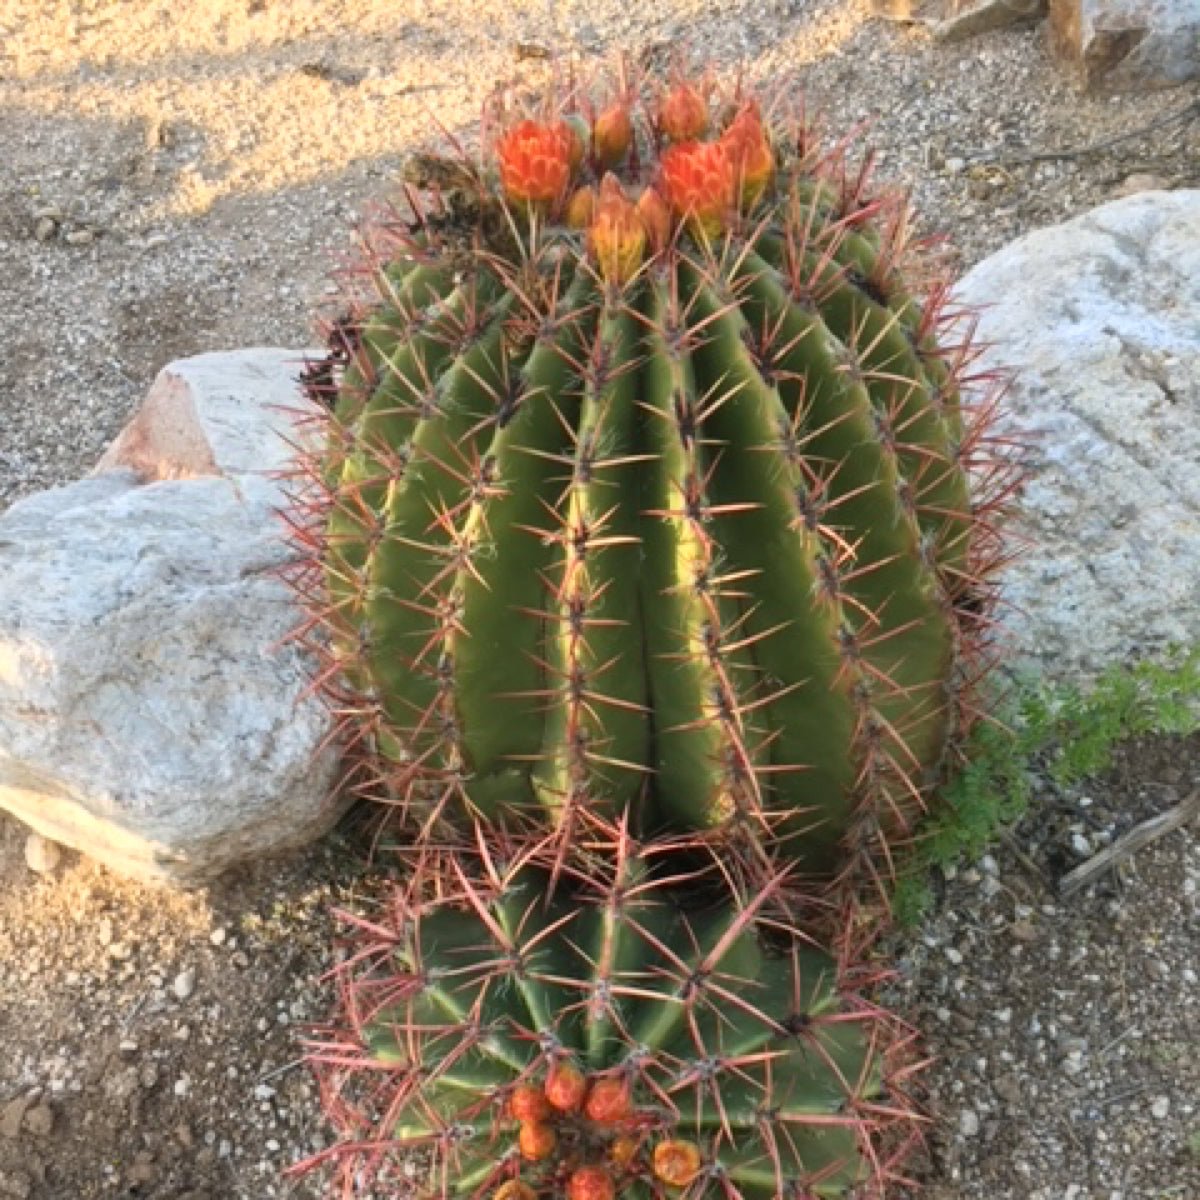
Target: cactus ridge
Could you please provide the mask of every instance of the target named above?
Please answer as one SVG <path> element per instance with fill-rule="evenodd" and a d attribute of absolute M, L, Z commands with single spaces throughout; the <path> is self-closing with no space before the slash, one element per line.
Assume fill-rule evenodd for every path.
<path fill-rule="evenodd" d="M 500 1196 L 520 1182 L 537 1198 L 570 1194 L 572 1176 L 597 1169 L 622 1191 L 641 1199 L 679 1194 L 653 1164 L 673 1155 L 695 1156 L 686 1193 L 689 1197 L 808 1198 L 842 1195 L 849 1186 L 881 1187 L 893 1178 L 901 1148 L 916 1136 L 917 1122 L 903 1091 L 907 1037 L 893 1020 L 844 994 L 850 982 L 834 957 L 786 933 L 764 914 L 765 902 L 680 907 L 679 879 L 658 879 L 646 859 L 626 842 L 610 879 L 566 877 L 552 888 L 545 867 L 524 856 L 488 858 L 430 899 L 415 885 L 372 920 L 359 918 L 351 952 L 339 975 L 347 1020 L 313 1051 L 328 1106 L 350 1138 L 329 1155 L 347 1181 L 388 1183 L 397 1151 L 426 1150 L 429 1168 L 403 1191 L 414 1196 Z"/>

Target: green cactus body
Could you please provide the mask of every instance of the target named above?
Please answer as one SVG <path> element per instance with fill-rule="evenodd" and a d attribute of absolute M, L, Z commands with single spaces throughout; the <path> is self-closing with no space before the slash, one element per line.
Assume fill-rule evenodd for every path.
<path fill-rule="evenodd" d="M 368 727 L 390 786 L 420 814 L 573 831 L 582 817 L 630 818 L 638 834 L 677 833 L 786 856 L 806 875 L 831 879 L 906 837 L 966 717 L 962 691 L 984 622 L 975 609 L 988 519 L 967 478 L 980 433 L 959 400 L 959 366 L 937 346 L 938 302 L 920 303 L 900 275 L 905 223 L 802 153 L 795 133 L 776 139 L 771 182 L 749 210 L 729 213 L 716 233 L 694 229 L 685 210 L 665 243 L 649 251 L 620 188 L 652 184 L 669 197 L 673 180 L 646 121 L 618 186 L 605 179 L 591 227 L 577 233 L 539 193 L 509 182 L 511 215 L 484 179 L 462 218 L 421 216 L 376 271 L 379 298 L 361 309 L 350 349 L 328 394 L 331 430 L 317 471 L 327 491 L 319 551 L 328 592 L 321 614 L 339 667 L 359 698 L 345 710 Z"/>
<path fill-rule="evenodd" d="M 886 1022 L 870 1009 L 846 1006 L 835 960 L 806 944 L 764 945 L 755 911 L 722 904 L 684 916 L 672 891 L 654 883 L 635 859 L 622 861 L 618 884 L 552 894 L 543 871 L 524 865 L 431 904 L 403 903 L 365 930 L 342 977 L 352 1024 L 345 1051 L 329 1045 L 316 1059 L 327 1084 L 348 1099 L 347 1079 L 377 1098 L 381 1078 L 391 1098 L 384 1115 L 354 1110 L 381 1132 L 378 1143 L 356 1145 L 352 1172 L 407 1149 L 428 1149 L 432 1156 L 427 1186 L 414 1194 L 474 1197 L 515 1194 L 510 1181 L 520 1181 L 538 1197 L 574 1195 L 571 1178 L 583 1168 L 601 1169 L 621 1193 L 638 1199 L 680 1194 L 655 1167 L 659 1145 L 683 1146 L 695 1155 L 686 1195 L 764 1200 L 836 1196 L 874 1179 L 878 1164 L 863 1148 L 898 1105 L 880 1103 L 890 1036 Z M 548 1080 L 566 1064 L 579 1074 L 580 1096 L 567 1110 L 540 1100 L 554 1094 Z M 521 1127 L 527 1123 L 549 1132 L 553 1148 L 541 1159 L 524 1155 Z M 517 1112 L 521 1090 L 543 1104 L 535 1122 Z M 618 1106 L 602 1101 L 604 1087 L 621 1089 Z"/>

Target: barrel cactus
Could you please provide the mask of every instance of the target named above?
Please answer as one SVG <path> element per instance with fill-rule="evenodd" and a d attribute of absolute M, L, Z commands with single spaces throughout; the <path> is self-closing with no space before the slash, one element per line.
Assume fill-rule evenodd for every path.
<path fill-rule="evenodd" d="M 877 873 L 911 829 L 967 721 L 988 624 L 987 567 L 999 551 L 992 516 L 1001 489 L 975 486 L 986 476 L 987 414 L 960 394 L 971 355 L 963 337 L 950 338 L 944 288 L 908 281 L 912 225 L 903 199 L 875 193 L 839 152 L 824 154 L 800 120 L 741 90 L 723 98 L 685 78 L 660 87 L 626 79 L 599 100 L 574 87 L 523 111 L 495 107 L 479 161 L 419 156 L 408 169 L 411 209 L 372 228 L 349 305 L 329 327 L 330 354 L 306 375 L 328 416 L 311 472 L 317 496 L 299 522 L 312 554 L 304 585 L 347 739 L 370 749 L 373 787 L 443 833 L 475 820 L 556 831 L 565 846 L 584 821 L 629 819 L 640 836 L 674 834 L 721 847 L 733 862 L 786 859 L 814 880 Z"/>
<path fill-rule="evenodd" d="M 520 858 L 504 863 L 492 855 L 482 873 L 459 870 L 456 883 L 426 896 L 421 883 L 394 895 L 379 913 L 359 918 L 340 977 L 340 1018 L 312 1049 L 326 1104 L 345 1137 L 300 1169 L 333 1162 L 350 1195 L 393 1187 L 403 1195 L 486 1200 L 612 1200 L 616 1196 L 764 1200 L 881 1194 L 917 1127 L 903 1092 L 905 1038 L 894 1022 L 844 993 L 849 982 L 833 957 L 785 934 L 764 915 L 762 896 L 752 905 L 703 902 L 687 892 L 689 916 L 680 910 L 679 880 L 658 880 L 637 855 L 621 852 L 606 883 L 562 876 L 554 889 L 546 870 Z"/>

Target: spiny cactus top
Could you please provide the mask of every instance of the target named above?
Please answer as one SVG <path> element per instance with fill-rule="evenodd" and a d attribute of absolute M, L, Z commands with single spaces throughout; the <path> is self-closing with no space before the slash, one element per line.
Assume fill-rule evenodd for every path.
<path fill-rule="evenodd" d="M 416 806 L 423 819 L 478 817 L 512 826 L 520 815 L 570 834 L 581 816 L 631 816 L 640 832 L 689 831 L 752 856 L 782 850 L 814 876 L 835 877 L 886 861 L 889 841 L 905 835 L 967 714 L 988 597 L 980 581 L 997 550 L 989 496 L 971 495 L 987 424 L 959 396 L 970 354 L 963 343 L 938 341 L 947 321 L 942 288 L 918 293 L 904 275 L 911 232 L 904 202 L 875 195 L 839 152 L 823 156 L 800 120 L 741 90 L 721 99 L 705 81 L 679 79 L 663 88 L 625 82 L 598 100 L 568 89 L 535 110 L 494 113 L 480 163 L 421 158 L 409 177 L 426 187 L 411 216 L 378 226 L 361 276 L 370 292 L 330 329 L 331 356 L 308 374 L 331 413 L 314 474 L 322 489 L 308 532 L 320 578 L 308 580 L 350 739 L 371 746 L 386 790 Z"/>
<path fill-rule="evenodd" d="M 816 1200 L 858 1187 L 877 1195 L 916 1128 L 893 1069 L 902 1046 L 895 1024 L 864 1004 L 843 999 L 843 973 L 830 955 L 773 931 L 756 906 L 697 902 L 683 915 L 677 881 L 655 880 L 637 856 L 621 856 L 611 882 L 563 883 L 552 892 L 547 874 L 527 862 L 491 863 L 481 879 L 460 871 L 458 884 L 434 899 L 422 898 L 420 884 L 359 925 L 341 977 L 341 1023 L 313 1052 L 329 1108 L 347 1139 L 327 1155 L 356 1186 L 401 1184 L 400 1194 L 504 1200 L 600 1200 L 686 1197 L 690 1200 Z"/>

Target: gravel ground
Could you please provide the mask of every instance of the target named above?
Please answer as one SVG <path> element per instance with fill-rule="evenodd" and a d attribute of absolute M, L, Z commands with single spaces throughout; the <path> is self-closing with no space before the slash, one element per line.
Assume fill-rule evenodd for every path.
<path fill-rule="evenodd" d="M 1197 89 L 1123 97 L 1081 97 L 1047 58 L 1039 31 L 1021 28 L 941 47 L 920 27 L 869 20 L 867 0 L 590 0 L 586 3 L 483 0 L 467 21 L 455 0 L 213 0 L 185 6 L 163 0 L 10 0 L 0 11 L 0 314 L 0 504 L 80 475 L 126 422 L 162 364 L 189 353 L 259 344 L 303 346 L 354 217 L 390 190 L 406 153 L 442 130 L 466 138 L 496 80 L 536 82 L 548 69 L 542 53 L 666 55 L 680 48 L 756 78 L 795 78 L 835 132 L 867 124 L 884 180 L 910 182 L 927 232 L 947 235 L 965 267 L 1026 230 L 1060 220 L 1139 185 L 1198 186 L 1200 121 L 1169 120 L 1197 98 Z M 281 1167 L 319 1146 L 324 1135 L 313 1087 L 298 1060 L 297 1028 L 325 1012 L 332 905 L 354 905 L 365 882 L 353 826 L 302 857 L 258 864 L 200 895 L 170 895 L 120 881 L 73 855 L 49 875 L 27 871 L 19 826 L 0 820 L 0 1196 L 55 1200 L 95 1197 L 224 1200 L 319 1197 L 319 1181 L 280 1179 Z M 1063 902 L 1047 884 L 1073 861 L 1200 780 L 1200 747 L 1194 742 L 1132 746 L 1115 775 L 1073 795 L 1044 792 L 1034 818 L 987 861 L 947 881 L 940 907 L 904 954 L 895 1003 L 930 1034 L 929 1106 L 939 1117 L 921 1173 L 936 1200 L 1135 1200 L 1200 1197 L 1197 852 L 1182 832 L 1141 852 L 1132 873 Z"/>

